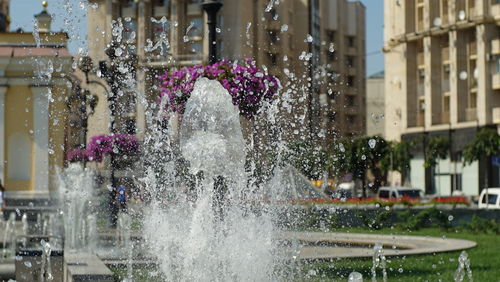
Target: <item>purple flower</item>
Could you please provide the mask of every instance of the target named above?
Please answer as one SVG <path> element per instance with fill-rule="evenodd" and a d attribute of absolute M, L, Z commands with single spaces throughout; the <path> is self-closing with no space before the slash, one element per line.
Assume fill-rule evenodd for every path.
<path fill-rule="evenodd" d="M 226 59 L 211 65 L 204 66 L 200 65 L 182 68 L 179 70 L 159 76 L 160 82 L 160 101 L 166 98 L 165 110 L 176 112 L 182 114 L 185 109 L 185 104 L 193 90 L 195 81 L 200 77 L 218 80 L 233 98 L 232 100 L 233 104 L 239 106 L 240 114 L 250 119 L 257 113 L 263 101 L 271 101 L 277 93 L 280 87 L 278 81 L 275 77 L 264 74 L 264 72 L 258 69 L 255 62 L 250 58 L 245 58 L 241 65 L 237 61 L 231 62 Z"/>
<path fill-rule="evenodd" d="M 87 156 L 88 160 L 92 161 L 101 162 L 106 155 L 124 155 L 131 156 L 136 155 L 139 151 L 139 143 L 136 137 L 132 135 L 122 134 L 115 134 L 113 135 L 101 135 L 93 136 L 90 140 L 87 146 L 86 151 Z"/>

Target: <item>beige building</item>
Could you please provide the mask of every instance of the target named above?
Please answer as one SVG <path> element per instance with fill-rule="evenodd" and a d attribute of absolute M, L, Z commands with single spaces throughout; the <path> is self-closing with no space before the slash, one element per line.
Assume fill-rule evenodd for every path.
<path fill-rule="evenodd" d="M 8 200 L 15 198 L 31 198 L 35 196 L 46 198 L 50 192 L 55 189 L 55 182 L 54 178 L 56 167 L 63 167 L 66 150 L 67 108 L 66 99 L 72 94 L 64 77 L 71 73 L 72 58 L 66 48 L 68 38 L 66 33 L 60 32 L 54 32 L 50 30 L 51 17 L 45 7 L 42 12 L 35 16 L 38 23 L 38 32 L 8 32 L 8 20 L 0 29 L 0 178 L 7 191 Z M 8 19 L 8 1 L 0 1 L 0 19 Z"/>
<path fill-rule="evenodd" d="M 376 73 L 369 76 L 366 80 L 366 136 L 372 136 L 376 135 L 378 136 L 385 137 L 385 94 L 384 90 L 385 86 L 384 79 L 384 70 Z"/>
<path fill-rule="evenodd" d="M 260 66 L 280 79 L 284 88 L 281 96 L 293 105 L 290 111 L 281 111 L 285 116 L 284 131 L 291 139 L 298 130 L 301 135 L 305 133 L 319 133 L 322 126 L 331 137 L 335 134 L 349 135 L 364 134 L 364 73 L 365 69 L 364 8 L 360 2 L 351 2 L 344 0 L 294 0 L 280 1 L 258 0 L 226 0 L 218 15 L 218 25 L 219 57 L 233 60 L 248 57 L 254 58 Z M 123 49 L 137 55 L 138 62 L 136 90 L 131 90 L 124 102 L 118 127 L 119 131 L 136 132 L 140 138 L 145 131 L 148 113 L 155 111 L 148 108 L 155 103 L 159 93 L 157 75 L 182 66 L 206 63 L 208 59 L 208 48 L 206 16 L 200 5 L 201 0 L 141 0 L 137 1 L 91 0 L 88 16 L 89 55 L 96 61 L 107 59 L 104 50 L 111 41 L 120 39 Z M 89 136 L 108 131 L 109 117 L 104 92 L 96 86 L 93 91 L 101 95 L 96 113 L 89 122 Z M 313 71 L 308 67 L 313 64 Z M 312 77 L 312 84 L 307 82 Z"/>
<path fill-rule="evenodd" d="M 434 136 L 443 136 L 451 141 L 450 157 L 440 161 L 434 170 L 423 168 L 425 150 L 421 143 L 415 152 L 411 164 L 410 180 L 412 185 L 431 194 L 450 195 L 453 191 L 458 190 L 470 195 L 477 195 L 480 187 L 484 187 L 485 181 L 479 175 L 491 162 L 475 163 L 470 166 L 462 167 L 460 154 L 464 147 L 474 136 L 477 128 L 497 125 L 500 121 L 500 1 L 492 0 L 386 0 L 385 5 L 385 27 L 384 32 L 385 48 L 386 138 L 395 140 L 417 138 L 425 141 Z M 489 185 L 498 185 L 498 172 L 491 174 Z"/>

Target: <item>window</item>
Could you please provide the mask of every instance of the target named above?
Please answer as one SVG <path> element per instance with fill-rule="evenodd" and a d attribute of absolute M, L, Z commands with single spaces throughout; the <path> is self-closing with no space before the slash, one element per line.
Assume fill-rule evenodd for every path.
<path fill-rule="evenodd" d="M 355 115 L 346 115 L 345 117 L 347 125 L 348 124 L 352 124 L 350 125 L 354 124 L 356 117 Z"/>
<path fill-rule="evenodd" d="M 355 96 L 351 95 L 346 95 L 345 98 L 346 99 L 345 102 L 345 106 L 348 107 L 353 107 L 355 103 Z"/>
<path fill-rule="evenodd" d="M 485 204 L 490 204 L 495 205 L 497 201 L 498 195 L 496 194 L 485 194 L 482 199 L 482 203 Z"/>
<path fill-rule="evenodd" d="M 355 37 L 353 36 L 347 36 L 346 38 L 347 46 L 350 47 L 355 47 Z"/>
<path fill-rule="evenodd" d="M 196 37 L 201 38 L 203 34 L 203 18 L 199 17 L 195 17 L 197 18 L 191 18 L 191 22 L 193 25 L 193 26 L 189 32 L 188 36 L 191 37 Z"/>
<path fill-rule="evenodd" d="M 493 67 L 493 73 L 498 74 L 500 73 L 500 55 L 495 55 L 492 57 Z"/>
<path fill-rule="evenodd" d="M 379 194 L 379 198 L 389 198 L 389 191 L 385 190 L 380 190 Z"/>
<path fill-rule="evenodd" d="M 9 179 L 14 180 L 29 180 L 31 176 L 31 167 L 32 149 L 32 145 L 29 136 L 25 133 L 18 132 L 11 135 L 8 139 L 8 175 Z"/>
<path fill-rule="evenodd" d="M 134 135 L 136 132 L 136 122 L 135 118 L 131 117 L 132 118 L 127 118 L 125 121 L 125 130 L 127 134 Z"/>
<path fill-rule="evenodd" d="M 153 6 L 161 6 L 168 7 L 170 4 L 170 0 L 153 0 Z"/>
<path fill-rule="evenodd" d="M 355 85 L 355 77 L 350 75 L 348 76 L 347 77 L 347 86 L 352 87 L 356 86 Z"/>
<path fill-rule="evenodd" d="M 335 41 L 335 31 L 329 30 L 327 31 L 326 32 L 326 38 L 329 43 L 334 43 Z"/>
<path fill-rule="evenodd" d="M 276 31 L 271 30 L 269 31 L 268 32 L 269 38 L 272 46 L 272 44 L 277 44 L 279 40 L 279 39 L 278 35 Z"/>
<path fill-rule="evenodd" d="M 346 56 L 346 63 L 347 67 L 351 67 L 354 66 L 355 58 L 354 56 Z"/>
<path fill-rule="evenodd" d="M 278 56 L 276 54 L 272 53 L 268 53 L 268 57 L 269 61 L 272 66 L 276 66 L 277 64 L 277 58 Z"/>
<path fill-rule="evenodd" d="M 335 62 L 337 59 L 336 52 L 334 51 L 332 52 L 328 51 L 327 54 L 327 58 L 328 62 Z"/>

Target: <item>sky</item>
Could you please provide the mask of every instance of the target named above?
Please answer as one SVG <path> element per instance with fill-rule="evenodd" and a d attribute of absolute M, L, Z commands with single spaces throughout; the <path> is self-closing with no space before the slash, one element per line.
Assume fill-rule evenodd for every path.
<path fill-rule="evenodd" d="M 52 29 L 56 31 L 65 30 L 70 36 L 69 49 L 71 53 L 76 54 L 80 48 L 86 46 L 86 25 L 85 10 L 87 6 L 87 0 L 48 0 L 49 4 L 48 11 L 55 16 Z M 383 54 L 381 50 L 383 46 L 383 0 L 360 0 L 366 7 L 366 66 L 367 68 L 366 73 L 368 76 L 384 69 L 384 65 Z M 11 0 L 10 12 L 12 21 L 11 26 L 11 30 L 17 30 L 19 27 L 26 31 L 33 31 L 33 15 L 42 11 L 41 0 Z"/>

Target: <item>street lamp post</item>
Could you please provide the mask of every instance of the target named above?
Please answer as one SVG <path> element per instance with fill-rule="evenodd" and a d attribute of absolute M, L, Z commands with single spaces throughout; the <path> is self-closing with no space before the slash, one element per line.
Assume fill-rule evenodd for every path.
<path fill-rule="evenodd" d="M 209 64 L 216 63 L 218 61 L 217 54 L 217 40 L 216 35 L 217 13 L 223 5 L 220 1 L 208 1 L 201 4 L 201 5 L 207 14 L 207 21 L 209 32 Z"/>
<path fill-rule="evenodd" d="M 109 130 L 112 135 L 116 134 L 116 121 L 117 111 L 116 102 L 120 88 L 120 83 L 122 83 L 124 79 L 123 74 L 118 69 L 120 62 L 125 63 L 126 66 L 130 67 L 128 71 L 135 71 L 135 64 L 136 57 L 132 55 L 127 56 L 123 59 L 117 57 L 115 51 L 118 46 L 116 43 L 111 43 L 105 51 L 105 52 L 109 59 L 109 62 L 105 61 L 98 61 L 98 68 L 101 73 L 100 77 L 104 79 L 111 90 L 110 92 L 102 82 L 95 80 L 89 80 L 88 74 L 94 69 L 92 60 L 90 57 L 86 56 L 80 58 L 78 66 L 85 74 L 87 84 L 98 84 L 104 88 L 107 96 L 108 105 L 110 112 L 110 123 Z M 117 218 L 118 210 L 115 203 L 117 183 L 115 175 L 116 171 L 115 157 L 114 154 L 110 154 L 110 180 L 112 189 L 110 190 L 108 203 L 111 214 L 111 224 L 115 227 Z"/>

